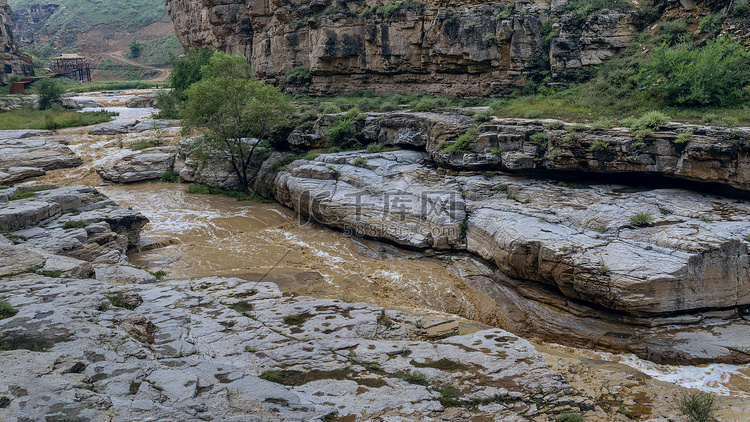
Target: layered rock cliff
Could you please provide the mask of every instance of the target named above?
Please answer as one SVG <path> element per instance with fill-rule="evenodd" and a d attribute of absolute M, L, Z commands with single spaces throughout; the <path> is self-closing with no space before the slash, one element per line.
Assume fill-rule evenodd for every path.
<path fill-rule="evenodd" d="M 566 3 L 521 1 L 513 3 L 451 3 L 451 8 L 440 2 L 394 2 L 383 5 L 369 2 L 270 1 L 242 2 L 218 0 L 167 0 L 167 9 L 174 22 L 178 38 L 189 47 L 208 47 L 248 57 L 258 77 L 279 82 L 287 72 L 296 67 L 309 67 L 311 75 L 310 93 L 329 94 L 358 89 L 372 89 L 379 92 L 396 92 L 403 89 L 436 94 L 480 95 L 499 94 L 524 83 L 529 75 L 549 69 L 558 80 L 576 79 L 587 67 L 600 64 L 628 44 L 635 32 L 633 14 L 605 9 L 581 20 L 566 10 Z"/>
<path fill-rule="evenodd" d="M 7 84 L 7 78 L 12 75 L 21 76 L 33 75 L 33 71 L 32 66 L 22 60 L 20 51 L 18 49 L 13 33 L 13 26 L 11 9 L 6 0 L 0 0 L 0 84 Z"/>

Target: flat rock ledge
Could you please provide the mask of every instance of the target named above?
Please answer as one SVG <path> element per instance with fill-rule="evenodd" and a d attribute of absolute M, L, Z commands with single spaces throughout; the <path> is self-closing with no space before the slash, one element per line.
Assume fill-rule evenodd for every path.
<path fill-rule="evenodd" d="M 346 231 L 410 247 L 450 252 L 466 251 L 490 267 L 477 271 L 498 282 L 498 287 L 477 283 L 501 303 L 513 295 L 546 301 L 546 312 L 518 309 L 525 316 L 505 327 L 517 332 L 529 325 L 548 326 L 545 337 L 580 336 L 585 342 L 632 351 L 652 360 L 678 362 L 725 361 L 746 361 L 748 357 L 731 349 L 749 349 L 748 339 L 741 340 L 735 335 L 748 326 L 740 317 L 750 305 L 750 260 L 746 235 L 750 233 L 750 207 L 742 200 L 729 199 L 675 189 L 634 189 L 616 185 L 577 186 L 493 174 L 477 175 L 446 172 L 430 166 L 427 152 L 398 151 L 369 154 L 359 151 L 319 156 L 315 161 L 297 160 L 276 176 L 274 185 L 277 200 L 302 215 Z M 703 350 L 688 345 L 690 337 L 655 338 L 653 334 L 665 327 L 685 333 L 713 318 L 732 324 L 715 338 L 703 338 L 702 343 L 715 341 Z M 642 212 L 654 220 L 641 227 L 633 224 L 630 218 Z M 587 334 L 586 319 L 605 322 Z M 572 323 L 572 330 L 554 322 L 562 314 Z M 521 286 L 522 293 L 502 293 L 513 286 Z"/>
<path fill-rule="evenodd" d="M 130 267 L 126 255 L 128 249 L 138 243 L 141 229 L 148 221 L 145 216 L 135 211 L 119 206 L 93 188 L 83 186 L 59 188 L 53 185 L 36 185 L 0 190 L 0 279 L 23 273 L 32 273 L 58 277 L 88 278 L 103 274 L 105 279 L 116 278 L 133 282 L 152 282 L 156 279 L 146 271 Z"/>
<path fill-rule="evenodd" d="M 23 180 L 45 174 L 46 170 L 75 167 L 80 165 L 84 162 L 68 147 L 69 141 L 65 138 L 52 136 L 52 132 L 39 130 L 13 130 L 11 131 L 0 131 L 0 185 L 7 185 L 16 183 Z"/>
<path fill-rule="evenodd" d="M 126 288 L 91 279 L 64 279 L 28 275 L 5 279 L 0 285 L 3 297 L 17 308 L 17 315 L 0 321 L 0 363 L 2 408 L 0 418 L 7 421 L 66 419 L 101 421 L 145 420 L 312 421 L 347 416 L 353 420 L 465 420 L 476 416 L 508 421 L 545 420 L 558 413 L 591 409 L 585 398 L 577 396 L 563 377 L 550 369 L 530 343 L 498 328 L 426 341 L 421 316 L 397 312 L 366 304 L 288 296 L 274 284 L 230 278 L 202 278 Z M 441 402 L 445 385 L 455 389 L 455 398 Z M 429 325 L 451 324 L 451 319 L 431 318 Z"/>

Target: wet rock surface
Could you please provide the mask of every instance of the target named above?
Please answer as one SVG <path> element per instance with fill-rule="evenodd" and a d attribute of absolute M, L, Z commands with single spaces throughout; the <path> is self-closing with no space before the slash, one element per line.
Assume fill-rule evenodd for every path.
<path fill-rule="evenodd" d="M 75 167 L 80 165 L 84 162 L 68 147 L 69 141 L 61 137 L 52 136 L 52 132 L 40 130 L 15 130 L 11 131 L 0 131 L 0 184 L 12 184 L 33 177 L 43 175 L 46 170 Z"/>
<path fill-rule="evenodd" d="M 354 416 L 359 420 L 400 416 L 411 420 L 444 415 L 439 386 L 450 384 L 457 391 L 454 405 L 475 400 L 487 402 L 483 409 L 466 409 L 469 414 L 505 418 L 553 414 L 584 399 L 576 397 L 564 378 L 552 371 L 528 342 L 497 328 L 428 342 L 420 339 L 427 330 L 416 328 L 420 317 L 370 305 L 283 295 L 274 284 L 217 278 L 175 280 L 152 286 L 130 287 L 143 301 L 132 310 L 117 306 L 116 295 L 123 291 L 106 282 L 24 276 L 2 282 L 3 296 L 18 309 L 18 315 L 0 321 L 4 350 L 0 394 L 12 400 L 0 413 L 5 421 L 57 417 L 125 420 L 146 418 L 248 420 L 320 420 L 327 415 Z M 533 406 L 536 396 L 543 397 L 544 408 Z"/>
<path fill-rule="evenodd" d="M 174 169 L 174 165 L 177 154 L 177 147 L 155 147 L 141 150 L 97 169 L 97 173 L 105 180 L 121 183 L 127 183 L 147 180 L 158 179 L 165 173 Z"/>
<path fill-rule="evenodd" d="M 72 187 L 58 188 L 47 184 L 34 187 L 11 188 L 0 191 L 0 234 L 5 244 L 0 255 L 2 276 L 20 273 L 36 273 L 85 278 L 94 276 L 94 268 L 91 264 L 106 266 L 113 264 L 127 264 L 127 249 L 138 242 L 140 230 L 148 220 L 140 213 L 118 206 L 92 187 Z"/>
<path fill-rule="evenodd" d="M 366 154 L 361 151 L 320 156 L 314 162 L 301 160 L 291 163 L 275 180 L 277 199 L 297 212 L 337 228 L 411 247 L 468 251 L 501 271 L 504 276 L 488 276 L 500 282 L 515 279 L 554 293 L 547 296 L 567 298 L 551 308 L 579 308 L 577 320 L 604 308 L 608 323 L 646 327 L 702 321 L 704 312 L 713 310 L 718 317 L 737 316 L 750 302 L 748 243 L 743 237 L 750 232 L 749 209 L 743 201 L 704 195 L 676 189 L 658 189 L 633 192 L 621 185 L 561 186 L 545 181 L 504 176 L 448 174 L 430 167 L 425 153 L 400 151 Z M 640 353 L 657 360 L 668 357 L 689 361 L 746 359 L 726 347 L 735 347 L 737 330 L 745 329 L 740 318 L 734 328 L 706 354 L 692 352 L 680 342 L 664 342 L 652 349 L 666 348 L 655 353 L 647 352 L 640 345 Z M 654 219 L 640 228 L 629 218 L 641 212 Z M 653 330 L 639 327 L 640 336 Z M 612 343 L 631 343 L 630 335 L 622 335 L 629 340 Z M 600 343 L 607 344 L 606 335 Z"/>

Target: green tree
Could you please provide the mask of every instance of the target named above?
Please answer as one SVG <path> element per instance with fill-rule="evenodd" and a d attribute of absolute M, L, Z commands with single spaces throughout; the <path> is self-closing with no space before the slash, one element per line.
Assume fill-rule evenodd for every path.
<path fill-rule="evenodd" d="M 188 87 L 202 78 L 201 69 L 207 65 L 214 52 L 209 49 L 202 49 L 190 52 L 184 56 L 176 57 L 171 57 L 172 69 L 169 78 L 169 82 L 172 90 L 168 91 L 163 91 L 157 94 L 157 107 L 160 111 L 158 117 L 168 119 L 176 119 L 180 117 L 179 112 L 179 106 L 185 100 L 184 92 Z"/>
<path fill-rule="evenodd" d="M 139 43 L 136 39 L 132 39 L 130 43 L 129 42 L 130 56 L 132 58 L 136 58 L 140 57 L 142 51 L 143 45 L 144 44 Z"/>
<path fill-rule="evenodd" d="M 39 96 L 38 108 L 41 110 L 45 110 L 52 107 L 55 104 L 62 104 L 62 95 L 64 91 L 63 87 L 57 82 L 50 78 L 45 78 L 36 83 L 36 85 Z"/>
<path fill-rule="evenodd" d="M 296 110 L 289 100 L 276 88 L 261 81 L 248 78 L 252 71 L 245 58 L 240 56 L 230 56 L 223 53 L 215 53 L 201 71 L 203 78 L 189 87 L 185 92 L 186 99 L 181 108 L 183 126 L 189 130 L 201 128 L 206 128 L 209 132 L 196 140 L 191 152 L 205 163 L 228 163 L 239 180 L 242 190 L 246 191 L 257 175 L 257 169 L 252 166 L 253 160 L 258 158 L 256 153 L 268 140 L 274 129 L 286 124 L 289 116 Z"/>

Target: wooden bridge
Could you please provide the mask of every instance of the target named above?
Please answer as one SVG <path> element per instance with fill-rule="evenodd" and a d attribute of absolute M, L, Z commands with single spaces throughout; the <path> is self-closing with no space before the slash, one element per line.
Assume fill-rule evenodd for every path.
<path fill-rule="evenodd" d="M 53 59 L 53 64 L 51 67 L 51 72 L 56 76 L 64 76 L 76 79 L 80 81 L 91 81 L 91 70 L 90 63 L 85 58 L 75 54 L 63 54 Z"/>

